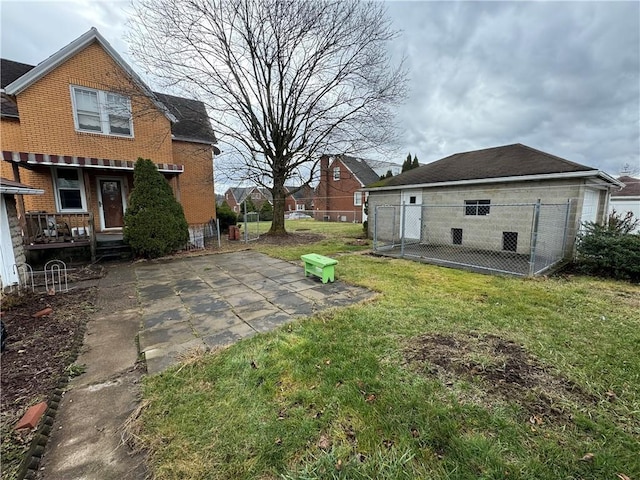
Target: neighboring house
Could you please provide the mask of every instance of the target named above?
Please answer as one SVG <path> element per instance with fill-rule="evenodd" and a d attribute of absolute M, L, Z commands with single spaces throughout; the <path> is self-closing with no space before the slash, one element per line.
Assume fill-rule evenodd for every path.
<path fill-rule="evenodd" d="M 100 232 L 121 232 L 129 195 L 133 188 L 133 167 L 139 157 L 151 159 L 170 184 L 177 199 L 183 206 L 187 222 L 191 225 L 204 223 L 215 217 L 215 200 L 213 170 L 213 153 L 219 153 L 205 107 L 198 101 L 152 92 L 94 27 L 34 67 L 2 58 L 2 85 L 1 124 L 2 176 L 32 185 L 45 194 L 24 199 L 25 212 L 38 211 L 71 216 L 82 213 L 94 219 L 88 229 Z"/>
<path fill-rule="evenodd" d="M 285 199 L 285 211 L 311 211 L 314 206 L 314 195 L 313 188 L 308 185 L 305 185 L 294 193 L 289 195 Z M 299 187 L 293 186 L 285 186 L 285 188 L 289 193 Z"/>
<path fill-rule="evenodd" d="M 314 216 L 316 220 L 339 221 L 361 223 L 364 217 L 363 207 L 366 199 L 365 195 L 361 189 L 366 186 L 380 180 L 380 176 L 369 164 L 367 160 L 346 155 L 323 155 L 320 160 L 320 178 L 319 183 L 315 190 L 314 207 Z"/>
<path fill-rule="evenodd" d="M 267 189 L 255 187 L 236 187 L 234 188 L 229 188 L 225 193 L 225 197 L 224 199 L 234 212 L 238 214 L 242 214 L 242 203 L 248 198 L 250 198 L 252 202 L 259 210 L 266 201 L 272 203 L 272 198 L 271 194 Z"/>
<path fill-rule="evenodd" d="M 19 283 L 18 272 L 14 269 L 14 265 L 24 263 L 25 257 L 22 236 L 22 231 L 18 218 L 16 196 L 29 195 L 41 195 L 45 192 L 40 189 L 35 189 L 27 185 L 3 178 L 0 179 L 0 291 L 9 286 Z"/>
<path fill-rule="evenodd" d="M 575 163 L 521 144 L 504 146 L 455 154 L 388 179 L 378 186 L 368 189 L 369 232 L 381 238 L 400 239 L 403 246 L 410 241 L 416 244 L 427 245 L 452 246 L 480 251 L 512 252 L 528 258 L 532 250 L 539 256 L 531 261 L 540 261 L 540 252 L 546 247 L 549 263 L 570 254 L 582 221 L 603 222 L 608 211 L 610 191 L 621 188 L 621 182 L 597 169 Z M 549 206 L 536 210 L 535 205 L 538 201 Z"/>
<path fill-rule="evenodd" d="M 631 177 L 632 176 L 624 175 L 618 178 L 618 180 L 625 185 L 621 190 L 612 192 L 610 201 L 609 210 L 611 213 L 614 209 L 619 214 L 624 215 L 630 212 L 633 214 L 633 219 L 636 220 L 640 219 L 640 179 Z M 636 233 L 640 233 L 640 225 L 633 231 Z"/>

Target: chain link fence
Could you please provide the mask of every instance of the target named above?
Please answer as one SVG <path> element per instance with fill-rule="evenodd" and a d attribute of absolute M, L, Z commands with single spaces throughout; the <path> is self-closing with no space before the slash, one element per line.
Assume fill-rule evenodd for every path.
<path fill-rule="evenodd" d="M 372 217 L 373 249 L 375 253 L 390 256 L 411 258 L 430 263 L 479 271 L 527 276 L 540 275 L 564 259 L 566 251 L 570 204 L 490 204 L 480 203 L 461 205 L 423 205 L 411 204 L 376 206 Z"/>

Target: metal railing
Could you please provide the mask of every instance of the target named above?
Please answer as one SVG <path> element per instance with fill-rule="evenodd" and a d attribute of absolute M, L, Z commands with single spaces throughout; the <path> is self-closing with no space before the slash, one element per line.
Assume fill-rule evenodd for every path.
<path fill-rule="evenodd" d="M 501 204 L 479 205 L 474 208 L 458 205 L 422 205 L 410 204 L 375 206 L 372 220 L 373 252 L 385 255 L 410 258 L 440 265 L 464 268 L 477 271 L 528 276 L 540 275 L 563 260 L 567 254 L 567 241 L 570 203 L 558 204 Z"/>

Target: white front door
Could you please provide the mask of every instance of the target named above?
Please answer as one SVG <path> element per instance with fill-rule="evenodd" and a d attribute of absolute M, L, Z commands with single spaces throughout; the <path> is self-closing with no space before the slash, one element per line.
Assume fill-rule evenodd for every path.
<path fill-rule="evenodd" d="M 402 192 L 402 211 L 400 236 L 404 235 L 404 239 L 417 240 L 421 239 L 422 212 L 422 190 L 407 190 Z"/>

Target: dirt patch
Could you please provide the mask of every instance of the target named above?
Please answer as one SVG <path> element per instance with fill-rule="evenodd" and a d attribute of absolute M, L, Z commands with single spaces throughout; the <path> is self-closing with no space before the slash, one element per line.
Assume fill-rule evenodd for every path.
<path fill-rule="evenodd" d="M 428 334 L 412 339 L 405 351 L 405 358 L 408 364 L 426 374 L 439 377 L 447 386 L 454 386 L 456 381 L 461 379 L 474 382 L 481 387 L 474 395 L 480 395 L 479 401 L 491 403 L 491 398 L 503 400 L 516 401 L 526 410 L 528 418 L 534 425 L 546 422 L 545 418 L 566 423 L 571 422 L 570 404 L 595 404 L 598 400 L 585 392 L 576 384 L 552 371 L 550 367 L 541 364 L 520 345 L 493 335 L 468 334 L 460 335 Z"/>
<path fill-rule="evenodd" d="M 89 316 L 95 309 L 96 288 L 80 288 L 54 295 L 31 293 L 19 296 L 15 294 L 3 295 L 2 316 L 8 335 L 6 349 L 1 353 L 2 373 L 0 381 L 1 428 L 3 475 L 17 468 L 30 444 L 34 432 L 14 432 L 13 427 L 29 407 L 41 401 L 48 401 L 52 394 L 59 386 L 62 379 L 82 373 L 82 366 L 72 364 L 82 343 L 84 326 Z M 50 314 L 34 319 L 33 314 L 51 308 Z M 76 271 L 74 281 L 87 278 Z"/>

